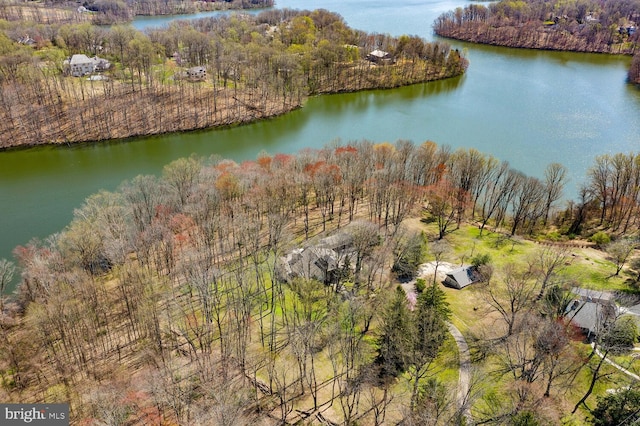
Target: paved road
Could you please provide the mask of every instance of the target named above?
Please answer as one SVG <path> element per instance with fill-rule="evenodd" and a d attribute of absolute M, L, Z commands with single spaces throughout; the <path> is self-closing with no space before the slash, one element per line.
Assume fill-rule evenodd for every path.
<path fill-rule="evenodd" d="M 611 365 L 625 374 L 630 377 L 638 381 L 640 381 L 640 376 L 639 376 L 628 370 L 624 368 L 618 364 L 608 358 L 604 360 L 606 361 L 605 362 Z M 595 343 L 590 344 L 595 350 L 596 354 L 602 358 L 604 355 L 599 349 L 595 347 Z"/>
<path fill-rule="evenodd" d="M 467 399 L 470 387 L 471 373 L 471 363 L 468 345 L 463 335 L 451 322 L 447 324 L 450 333 L 451 333 L 458 347 L 460 367 L 459 370 L 459 381 L 457 389 L 457 399 L 459 407 L 464 407 L 463 414 L 467 419 L 467 424 L 472 424 L 472 419 L 469 405 Z"/>

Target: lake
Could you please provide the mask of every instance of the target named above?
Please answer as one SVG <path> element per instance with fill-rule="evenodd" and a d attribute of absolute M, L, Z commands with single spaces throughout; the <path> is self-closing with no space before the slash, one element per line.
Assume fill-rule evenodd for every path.
<path fill-rule="evenodd" d="M 291 153 L 307 147 L 320 147 L 334 140 L 348 141 L 366 139 L 377 142 L 407 139 L 418 143 L 428 140 L 454 147 L 473 147 L 507 161 L 529 175 L 540 176 L 549 162 L 560 162 L 568 168 L 571 180 L 567 195 L 574 196 L 596 154 L 637 151 L 640 147 L 640 89 L 625 82 L 631 58 L 589 54 L 521 50 L 451 42 L 454 46 L 465 51 L 470 63 L 468 73 L 460 78 L 384 91 L 372 91 L 312 98 L 302 109 L 281 117 L 241 127 L 138 139 L 124 142 L 99 143 L 80 147 L 35 148 L 0 153 L 0 258 L 12 258 L 11 251 L 17 245 L 26 243 L 33 237 L 43 238 L 62 229 L 85 198 L 101 189 L 115 190 L 122 181 L 140 174 L 159 174 L 165 164 L 193 153 L 202 157 L 216 154 L 239 161 L 255 158 L 260 151 Z M 405 33 L 433 39 L 431 24 L 438 14 L 467 3 L 459 1 L 427 1 L 401 0 L 394 2 L 352 0 L 311 2 L 283 0 L 276 6 L 301 9 L 322 8 L 340 13 L 350 26 L 368 31 L 398 35 Z M 134 26 L 141 28 L 166 24 L 168 17 L 136 19 Z"/>

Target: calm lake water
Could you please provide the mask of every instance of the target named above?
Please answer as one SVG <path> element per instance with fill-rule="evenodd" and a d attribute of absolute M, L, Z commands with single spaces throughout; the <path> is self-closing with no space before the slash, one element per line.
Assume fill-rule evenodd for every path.
<path fill-rule="evenodd" d="M 527 174 L 540 176 L 548 163 L 556 161 L 568 167 L 572 181 L 567 192 L 573 197 L 595 155 L 606 153 L 640 151 L 640 89 L 626 83 L 626 73 L 631 58 L 588 54 L 515 50 L 454 42 L 454 46 L 465 51 L 470 62 L 468 73 L 460 78 L 385 91 L 376 91 L 312 98 L 303 109 L 284 116 L 242 127 L 97 144 L 81 147 L 40 148 L 0 153 L 0 258 L 12 258 L 11 249 L 36 237 L 42 238 L 62 229 L 71 220 L 73 212 L 87 196 L 101 189 L 115 190 L 122 181 L 140 174 L 159 174 L 166 163 L 193 153 L 202 156 L 217 154 L 240 161 L 255 158 L 259 152 L 294 152 L 307 147 L 320 147 L 334 140 L 348 141 L 366 139 L 378 142 L 406 139 L 419 143 L 428 140 L 456 147 L 473 147 L 505 160 Z M 464 4 L 460 1 L 401 0 L 394 2 L 352 0 L 308 1 L 280 0 L 276 6 L 300 9 L 322 8 L 340 13 L 350 26 L 368 31 L 396 35 L 411 34 L 433 39 L 431 24 L 439 14 Z M 138 19 L 134 24 L 137 28 L 165 25 L 167 17 Z"/>

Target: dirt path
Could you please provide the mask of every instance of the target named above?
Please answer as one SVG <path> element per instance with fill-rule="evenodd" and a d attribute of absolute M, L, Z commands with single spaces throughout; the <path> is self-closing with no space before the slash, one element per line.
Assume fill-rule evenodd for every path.
<path fill-rule="evenodd" d="M 470 388 L 471 372 L 471 365 L 470 354 L 467 342 L 462 334 L 451 322 L 447 324 L 449 331 L 454 338 L 459 352 L 459 361 L 460 365 L 459 370 L 459 378 L 457 390 L 457 401 L 458 405 L 462 411 L 463 416 L 466 418 L 467 424 L 472 424 L 472 420 L 470 408 L 468 404 L 468 397 Z"/>

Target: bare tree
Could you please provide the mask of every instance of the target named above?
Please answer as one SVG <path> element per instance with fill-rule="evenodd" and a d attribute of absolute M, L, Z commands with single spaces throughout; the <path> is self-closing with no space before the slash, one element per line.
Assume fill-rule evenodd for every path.
<path fill-rule="evenodd" d="M 435 266 L 433 276 L 433 283 L 436 284 L 438 269 L 446 257 L 451 251 L 449 243 L 443 240 L 435 242 L 431 243 L 428 247 L 430 253 L 434 256 L 435 262 Z"/>
<path fill-rule="evenodd" d="M 629 257 L 638 244 L 638 240 L 629 238 L 621 238 L 610 243 L 605 246 L 605 250 L 615 265 L 617 271 L 610 276 L 618 276 L 625 265 Z"/>
<path fill-rule="evenodd" d="M 427 188 L 427 200 L 425 210 L 435 219 L 438 226 L 438 239 L 444 238 L 449 227 L 454 222 L 456 215 L 460 217 L 462 211 L 465 209 L 466 203 L 463 198 L 467 198 L 459 194 L 460 189 L 455 187 L 447 178 L 443 178 L 435 184 Z"/>
<path fill-rule="evenodd" d="M 566 247 L 546 246 L 535 251 L 528 259 L 529 271 L 539 283 L 540 289 L 537 299 L 542 298 L 549 285 L 553 283 L 559 273 L 566 267 L 570 257 L 570 252 Z"/>
<path fill-rule="evenodd" d="M 481 190 L 484 188 L 484 176 L 487 164 L 491 160 L 475 149 L 472 148 L 467 150 L 461 149 L 454 152 L 450 159 L 449 173 L 456 189 L 454 193 L 456 200 L 456 217 L 459 226 L 467 209 L 473 203 L 474 207 Z"/>
<path fill-rule="evenodd" d="M 586 401 L 591 395 L 598 381 L 610 375 L 610 371 L 601 369 L 608 360 L 608 356 L 623 351 L 628 350 L 628 340 L 622 341 L 616 338 L 617 327 L 629 325 L 633 327 L 637 327 L 633 321 L 627 322 L 624 316 L 617 316 L 611 309 L 606 312 L 610 315 L 603 315 L 603 317 L 598 319 L 602 323 L 595 337 L 593 344 L 593 349 L 583 365 L 587 367 L 591 370 L 591 378 L 587 389 L 581 399 L 577 402 L 572 411 L 574 414 L 582 405 L 586 405 Z M 591 362 L 594 357 L 598 359 L 596 362 Z"/>
<path fill-rule="evenodd" d="M 503 271 L 502 284 L 495 282 L 495 280 L 488 280 L 484 288 L 484 296 L 491 309 L 500 314 L 501 317 L 507 327 L 505 337 L 509 337 L 516 331 L 521 319 L 525 316 L 525 312 L 533 308 L 536 295 L 537 285 L 536 281 L 532 279 L 531 275 L 527 272 L 518 271 L 513 265 L 507 265 Z"/>
<path fill-rule="evenodd" d="M 566 168 L 562 165 L 558 163 L 551 163 L 546 168 L 544 174 L 545 178 L 544 183 L 544 202 L 543 225 L 546 225 L 553 206 L 556 202 L 562 198 L 563 190 L 567 180 L 566 176 L 567 172 Z"/>
<path fill-rule="evenodd" d="M 481 223 L 480 228 L 481 234 L 486 225 L 492 218 L 499 222 L 500 211 L 505 209 L 513 194 L 514 185 L 516 184 L 518 173 L 509 167 L 508 163 L 503 161 L 499 167 L 495 167 L 487 178 L 487 185 L 482 193 L 480 201 L 480 205 Z"/>
<path fill-rule="evenodd" d="M 131 181 L 123 186 L 122 191 L 132 214 L 132 218 L 139 232 L 142 232 L 151 223 L 155 216 L 157 207 L 162 204 L 164 197 L 161 183 L 153 176 L 138 176 Z"/>
<path fill-rule="evenodd" d="M 5 259 L 0 259 L 0 314 L 2 314 L 4 307 L 4 294 L 6 289 L 8 285 L 12 282 L 15 271 L 15 267 L 14 263 Z"/>
<path fill-rule="evenodd" d="M 118 388 L 115 386 L 106 386 L 100 389 L 95 389 L 86 396 L 90 412 L 93 418 L 99 421 L 100 424 L 106 426 L 119 426 L 124 425 L 129 417 L 133 412 L 133 408 L 127 403 L 125 395 L 122 388 Z"/>
<path fill-rule="evenodd" d="M 542 184 L 537 178 L 520 175 L 514 190 L 514 195 L 511 201 L 512 209 L 512 220 L 511 235 L 514 236 L 518 228 L 528 220 L 531 230 L 535 225 L 535 223 L 541 215 L 541 208 L 543 197 L 543 192 L 544 188 Z"/>
<path fill-rule="evenodd" d="M 194 186 L 198 184 L 198 179 L 202 166 L 200 161 L 192 157 L 188 158 L 182 158 L 174 161 L 163 168 L 163 176 L 164 180 L 168 185 L 171 191 L 175 195 L 180 208 L 184 207 L 193 191 Z"/>
<path fill-rule="evenodd" d="M 588 171 L 588 175 L 591 181 L 590 187 L 593 193 L 600 203 L 601 212 L 600 217 L 600 225 L 602 225 L 606 217 L 607 212 L 610 205 L 610 192 L 609 187 L 611 171 L 610 158 L 608 155 L 604 155 L 596 157 L 594 166 L 591 167 Z"/>
<path fill-rule="evenodd" d="M 164 410 L 173 417 L 174 421 L 181 423 L 188 423 L 190 422 L 193 399 L 195 395 L 195 382 L 184 376 L 179 373 L 178 366 L 173 363 L 169 363 L 150 373 L 148 382 L 149 390 L 157 406 Z"/>
<path fill-rule="evenodd" d="M 364 260 L 369 256 L 370 256 L 375 246 L 377 246 L 380 242 L 380 237 L 377 226 L 370 222 L 361 221 L 352 223 L 346 230 L 347 233 L 352 236 L 354 249 L 356 256 L 354 267 L 354 273 L 356 282 L 359 282 L 360 274 L 362 270 Z"/>
<path fill-rule="evenodd" d="M 536 357 L 542 364 L 542 374 L 546 382 L 544 396 L 548 398 L 551 394 L 552 386 L 561 386 L 561 391 L 567 389 L 573 382 L 580 368 L 581 362 L 581 356 L 574 346 L 570 345 L 571 333 L 571 329 L 551 318 L 543 321 L 542 327 L 538 326 L 539 332 L 534 346 L 536 353 Z"/>

